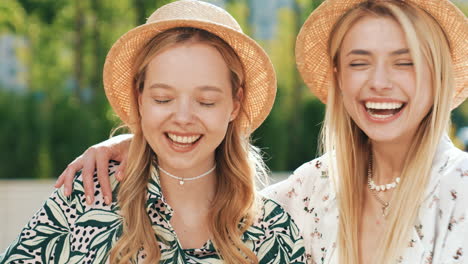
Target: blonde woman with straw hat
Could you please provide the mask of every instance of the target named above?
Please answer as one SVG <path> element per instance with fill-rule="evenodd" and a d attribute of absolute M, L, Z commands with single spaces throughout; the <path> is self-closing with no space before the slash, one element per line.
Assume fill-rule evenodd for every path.
<path fill-rule="evenodd" d="M 97 192 L 93 200 L 85 195 L 81 173 L 76 174 L 71 195 L 67 198 L 61 189 L 56 191 L 25 227 L 19 237 L 0 258 L 0 263 L 172 263 L 305 263 L 303 241 L 296 226 L 289 215 L 276 203 L 257 194 L 255 188 L 255 176 L 263 175 L 265 167 L 259 154 L 249 142 L 249 134 L 262 123 L 271 109 L 275 97 L 276 85 L 275 73 L 267 55 L 254 41 L 244 34 L 235 20 L 224 10 L 202 1 L 182 0 L 164 6 L 154 12 L 146 23 L 127 32 L 113 46 L 107 56 L 104 68 L 104 87 L 111 106 L 134 135 L 131 141 L 125 171 L 126 179 L 117 184 L 114 175 L 120 164 L 112 161 L 108 169 L 114 200 Z"/>
<path fill-rule="evenodd" d="M 314 263 L 468 263 L 468 158 L 468 154 L 454 147 L 447 135 L 451 110 L 464 101 L 468 94 L 468 25 L 466 17 L 448 0 L 367 1 L 357 0 L 327 0 L 310 15 L 298 35 L 296 47 L 297 66 L 305 82 L 316 96 L 327 104 L 322 143 L 325 155 L 298 168 L 287 181 L 271 187 L 267 192 L 291 213 L 306 239 L 306 250 L 311 253 Z"/>
<path fill-rule="evenodd" d="M 302 77 L 315 95 L 327 105 L 322 144 L 325 154 L 319 158 L 304 164 L 287 180 L 268 187 L 264 192 L 283 205 L 297 223 L 305 239 L 307 252 L 313 263 L 467 263 L 468 239 L 468 155 L 454 147 L 446 133 L 449 128 L 450 112 L 467 98 L 468 92 L 467 82 L 468 50 L 468 27 L 466 18 L 449 0 L 325 0 L 308 18 L 298 36 L 296 48 L 297 65 Z M 73 171 L 106 152 L 120 155 L 125 152 L 125 143 L 116 144 L 112 142 L 90 149 L 83 157 L 76 160 L 57 182 L 62 184 Z"/>

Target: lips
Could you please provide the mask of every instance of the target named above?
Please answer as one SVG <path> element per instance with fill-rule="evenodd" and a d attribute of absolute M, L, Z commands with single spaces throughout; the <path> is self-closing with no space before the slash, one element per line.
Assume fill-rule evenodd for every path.
<path fill-rule="evenodd" d="M 186 135 L 167 132 L 165 134 L 167 138 L 173 147 L 178 151 L 187 151 L 192 149 L 199 141 L 202 137 L 202 134 L 196 134 Z"/>
<path fill-rule="evenodd" d="M 392 101 L 393 102 L 382 102 L 370 101 L 366 101 L 364 104 L 365 109 L 368 115 L 374 120 L 379 120 L 384 121 L 392 119 L 400 114 L 402 110 L 406 105 L 405 103 Z"/>
<path fill-rule="evenodd" d="M 181 144 L 192 144 L 198 140 L 201 136 L 201 134 L 197 135 L 186 136 L 182 136 L 171 133 L 167 133 L 167 135 L 173 142 Z"/>

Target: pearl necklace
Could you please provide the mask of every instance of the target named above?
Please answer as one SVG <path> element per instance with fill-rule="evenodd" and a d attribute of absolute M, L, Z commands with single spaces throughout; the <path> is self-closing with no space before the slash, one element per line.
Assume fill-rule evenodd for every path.
<path fill-rule="evenodd" d="M 157 166 L 159 170 L 163 172 L 170 177 L 175 179 L 178 180 L 180 185 L 184 185 L 185 181 L 191 181 L 199 179 L 204 177 L 208 175 L 215 170 L 216 166 L 216 163 L 211 169 L 204 173 L 200 175 L 194 177 L 188 178 L 179 177 L 172 174 L 168 172 L 159 166 L 159 165 Z"/>
<path fill-rule="evenodd" d="M 371 154 L 369 158 L 368 171 L 368 186 L 375 199 L 380 203 L 383 217 L 386 217 L 390 208 L 390 203 L 386 201 L 383 200 L 378 194 L 379 191 L 384 191 L 392 189 L 396 187 L 400 181 L 400 177 L 397 177 L 395 181 L 389 184 L 385 185 L 381 185 L 377 186 L 372 179 L 373 162 L 372 161 L 373 159 Z"/>
<path fill-rule="evenodd" d="M 387 184 L 377 185 L 375 183 L 372 178 L 372 156 L 371 154 L 369 162 L 368 177 L 368 185 L 370 189 L 370 190 L 374 190 L 378 192 L 383 191 L 385 191 L 396 188 L 400 182 L 401 181 L 400 177 L 398 177 L 392 182 Z"/>

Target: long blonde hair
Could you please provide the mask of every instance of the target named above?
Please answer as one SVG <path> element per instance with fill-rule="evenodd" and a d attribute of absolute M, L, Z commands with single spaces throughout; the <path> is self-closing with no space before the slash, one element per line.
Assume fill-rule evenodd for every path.
<path fill-rule="evenodd" d="M 248 119 L 248 114 L 243 109 L 241 100 L 241 111 L 238 117 L 228 125 L 226 136 L 215 152 L 217 165 L 216 174 L 218 178 L 215 195 L 209 215 L 209 229 L 212 235 L 212 240 L 218 253 L 226 263 L 258 263 L 256 255 L 243 244 L 241 237 L 245 230 L 250 227 L 256 212 L 255 176 L 266 175 L 265 166 L 259 153 L 250 143 L 249 135 L 246 135 L 241 127 L 241 115 Z M 121 183 L 118 195 L 118 199 L 123 219 L 123 234 L 110 252 L 110 263 L 126 263 L 135 259 L 142 246 L 147 254 L 146 261 L 152 263 L 160 261 L 161 253 L 157 241 L 158 234 L 153 229 L 145 208 L 148 180 L 150 176 L 150 166 L 151 160 L 155 155 L 145 139 L 141 129 L 139 111 L 133 111 L 132 115 L 137 122 L 128 126 L 134 135 L 128 154 L 128 164 L 125 171 L 126 179 Z M 150 61 L 163 49 L 179 43 L 201 42 L 215 47 L 223 57 L 230 71 L 233 97 L 237 95 L 238 89 L 244 86 L 244 74 L 242 64 L 234 50 L 220 38 L 206 31 L 193 28 L 174 28 L 159 34 L 148 43 L 139 55 L 135 62 L 134 98 L 143 91 L 146 68 Z M 138 105 L 135 100 L 134 105 Z"/>
<path fill-rule="evenodd" d="M 420 86 L 421 80 L 421 63 L 427 63 L 431 69 L 432 89 L 434 96 L 433 106 L 418 128 L 408 152 L 401 178 L 401 183 L 394 193 L 390 202 L 392 206 L 383 235 L 380 242 L 380 246 L 373 263 L 394 263 L 409 243 L 410 236 L 429 180 L 431 165 L 440 139 L 449 126 L 451 105 L 454 89 L 454 81 L 449 43 L 441 27 L 431 15 L 406 1 L 390 0 L 392 1 L 367 1 L 360 4 L 346 12 L 335 25 L 330 35 L 328 48 L 330 59 L 333 63 L 331 71 L 339 70 L 338 60 L 342 41 L 350 28 L 360 19 L 367 16 L 390 18 L 400 24 L 405 34 L 415 66 L 416 76 L 417 96 L 423 92 Z M 362 205 L 366 183 L 368 162 L 371 149 L 369 139 L 351 118 L 344 107 L 342 97 L 339 90 L 338 73 L 335 71 L 333 86 L 329 92 L 325 119 L 322 135 L 323 148 L 328 155 L 331 179 L 336 186 L 339 211 L 339 228 L 337 241 L 340 263 L 359 263 L 359 227 L 362 214 Z"/>

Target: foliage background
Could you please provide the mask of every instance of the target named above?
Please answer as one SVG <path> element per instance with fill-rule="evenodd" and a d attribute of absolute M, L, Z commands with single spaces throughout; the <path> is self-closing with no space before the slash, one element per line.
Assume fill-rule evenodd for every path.
<path fill-rule="evenodd" d="M 11 72 L 23 86 L 22 90 L 0 82 L 0 178 L 53 178 L 58 176 L 68 163 L 90 146 L 109 137 L 111 129 L 118 125 L 118 120 L 107 103 L 102 86 L 102 68 L 106 54 L 113 42 L 126 31 L 142 23 L 157 7 L 173 1 L 167 0 L 4 0 L 0 2 L 0 37 L 13 37 L 14 49 L 10 50 L 25 68 L 22 72 Z M 268 165 L 274 171 L 291 170 L 316 156 L 318 135 L 325 108 L 307 89 L 300 78 L 295 66 L 294 51 L 295 38 L 302 23 L 312 10 L 320 4 L 321 0 L 290 0 L 289 4 L 268 15 L 275 16 L 276 26 L 272 38 L 263 38 L 255 19 L 255 0 L 212 1 L 222 5 L 239 21 L 245 32 L 253 36 L 270 54 L 278 75 L 278 92 L 275 105 L 268 119 L 254 134 L 255 143 L 265 151 Z M 468 103 L 466 102 L 453 113 L 454 132 L 459 127 L 468 125 Z M 456 3 L 467 14 L 468 4 L 464 1 Z M 5 67 L 4 63 L 0 57 L 0 66 Z"/>

